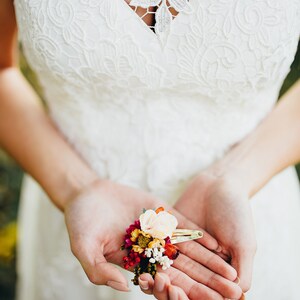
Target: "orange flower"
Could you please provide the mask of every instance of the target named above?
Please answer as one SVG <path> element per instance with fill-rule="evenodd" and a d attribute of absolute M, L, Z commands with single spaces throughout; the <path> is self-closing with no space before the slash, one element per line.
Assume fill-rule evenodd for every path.
<path fill-rule="evenodd" d="M 171 244 L 166 244 L 164 248 L 165 248 L 165 250 L 164 254 L 168 256 L 168 258 L 173 260 L 177 258 L 179 254 L 179 250 L 175 245 Z"/>
<path fill-rule="evenodd" d="M 157 213 L 155 214 L 157 214 L 162 211 L 164 211 L 164 208 L 162 207 L 158 207 L 160 208 L 157 208 L 155 212 Z"/>

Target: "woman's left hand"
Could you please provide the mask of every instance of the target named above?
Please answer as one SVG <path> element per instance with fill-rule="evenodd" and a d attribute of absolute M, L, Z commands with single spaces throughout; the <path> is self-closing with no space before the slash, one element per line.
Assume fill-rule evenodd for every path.
<path fill-rule="evenodd" d="M 253 261 L 256 250 L 256 241 L 252 216 L 247 190 L 241 180 L 238 176 L 216 176 L 214 170 L 207 170 L 195 176 L 175 205 L 176 210 L 208 232 L 217 239 L 222 248 L 221 256 L 229 261 L 237 271 L 240 281 L 240 286 L 244 292 L 250 289 L 251 282 Z M 189 253 L 189 243 L 184 243 L 182 251 Z"/>

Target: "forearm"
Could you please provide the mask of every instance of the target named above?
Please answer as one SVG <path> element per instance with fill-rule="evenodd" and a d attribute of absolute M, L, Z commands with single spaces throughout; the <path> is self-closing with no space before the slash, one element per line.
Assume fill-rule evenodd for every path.
<path fill-rule="evenodd" d="M 56 206 L 62 210 L 66 201 L 78 193 L 78 192 L 97 178 L 96 174 L 72 148 L 65 140 L 50 120 L 36 94 L 24 78 L 17 68 L 12 67 L 0 70 L 0 145 L 20 164 L 22 168 L 37 180 L 50 197 Z"/>
<path fill-rule="evenodd" d="M 219 176 L 233 176 L 247 188 L 250 197 L 263 187 L 272 177 L 285 168 L 300 162 L 300 79 L 286 94 L 285 94 L 272 111 L 261 123 L 257 128 L 242 141 L 231 149 L 222 159 L 215 163 L 212 169 Z"/>

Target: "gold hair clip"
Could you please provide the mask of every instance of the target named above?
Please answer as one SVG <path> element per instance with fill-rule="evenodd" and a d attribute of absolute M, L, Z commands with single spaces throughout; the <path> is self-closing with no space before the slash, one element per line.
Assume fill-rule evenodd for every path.
<path fill-rule="evenodd" d="M 173 233 L 172 237 L 171 238 L 171 243 L 173 244 L 177 244 L 183 242 L 189 241 L 201 238 L 203 237 L 203 232 L 199 230 L 180 229 L 176 229 Z"/>

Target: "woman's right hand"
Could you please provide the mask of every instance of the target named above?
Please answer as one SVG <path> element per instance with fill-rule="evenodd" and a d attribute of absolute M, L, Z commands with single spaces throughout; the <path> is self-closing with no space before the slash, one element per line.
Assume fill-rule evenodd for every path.
<path fill-rule="evenodd" d="M 126 251 L 120 249 L 125 234 L 125 230 L 141 213 L 144 208 L 155 208 L 161 206 L 168 207 L 152 195 L 141 190 L 113 182 L 105 179 L 97 181 L 87 187 L 75 197 L 66 203 L 64 211 L 72 251 L 81 264 L 90 281 L 98 285 L 107 285 L 117 290 L 128 291 L 127 280 L 119 270 L 111 264 L 122 266 Z M 217 241 L 205 232 L 204 237 L 197 242 L 189 242 L 192 253 L 181 254 L 172 267 L 165 271 L 170 281 L 164 284 L 163 293 L 157 293 L 154 289 L 142 290 L 147 293 L 153 293 L 159 299 L 164 299 L 168 295 L 180 294 L 187 295 L 191 299 L 223 299 L 223 297 L 234 299 L 239 298 L 242 290 L 233 282 L 236 277 L 236 271 L 212 251 L 218 247 Z M 197 228 L 197 226 L 189 221 L 172 209 L 178 220 L 180 228 Z"/>

